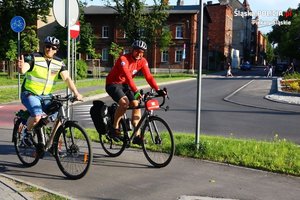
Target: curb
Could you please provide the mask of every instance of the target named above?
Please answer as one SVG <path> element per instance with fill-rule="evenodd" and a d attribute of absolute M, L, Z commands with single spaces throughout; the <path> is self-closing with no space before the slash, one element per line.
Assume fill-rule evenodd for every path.
<path fill-rule="evenodd" d="M 281 86 L 280 81 L 283 79 L 281 78 L 277 78 L 276 84 L 277 92 L 273 94 L 266 95 L 264 98 L 271 101 L 275 102 L 288 104 L 299 105 L 300 107 L 300 94 L 296 93 L 288 92 L 283 91 Z"/>
<path fill-rule="evenodd" d="M 34 187 L 45 192 L 70 200 L 75 200 L 74 198 L 67 196 L 49 189 L 39 186 L 34 184 L 17 178 L 1 173 L 0 174 L 0 178 L 3 177 L 5 178 L 3 179 L 8 179 L 12 181 L 18 182 L 29 186 Z M 15 187 L 8 183 L 4 181 L 0 180 L 0 182 L 2 182 L 4 184 L 17 194 L 18 194 L 18 196 L 22 197 L 27 200 L 31 200 L 34 198 L 28 197 L 30 196 L 24 193 L 26 192 L 21 192 L 15 189 Z"/>
<path fill-rule="evenodd" d="M 236 104 L 237 105 L 241 105 L 256 108 L 268 110 L 279 111 L 284 111 L 280 109 L 271 108 L 268 108 L 251 104 L 239 103 L 241 102 L 234 101 L 230 99 L 233 96 L 241 90 L 243 89 L 252 83 L 255 80 L 252 80 L 250 81 L 236 90 L 234 92 L 223 98 L 224 101 Z M 286 100 L 286 96 L 290 96 L 288 94 L 284 95 L 276 93 L 275 94 L 269 95 L 264 96 L 265 99 L 275 102 L 280 103 L 291 104 L 300 106 L 300 99 L 298 99 L 298 103 L 291 103 L 291 102 Z M 294 111 L 290 111 L 288 112 L 298 113 L 300 112 Z M 284 99 L 280 100 L 280 97 L 285 98 L 285 101 Z M 298 98 L 300 97 L 296 97 L 294 98 Z"/>

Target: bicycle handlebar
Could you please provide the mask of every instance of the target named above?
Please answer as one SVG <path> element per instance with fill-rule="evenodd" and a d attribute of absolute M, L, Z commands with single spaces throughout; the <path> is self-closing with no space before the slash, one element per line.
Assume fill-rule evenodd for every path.
<path fill-rule="evenodd" d="M 54 95 L 52 98 L 52 100 L 58 101 L 62 102 L 69 101 L 73 103 L 73 102 L 78 101 L 76 97 L 74 96 L 71 95 L 73 94 L 70 94 L 68 95 L 64 97 L 63 97 L 60 95 Z"/>
<path fill-rule="evenodd" d="M 142 101 L 145 102 L 150 99 L 158 97 L 162 97 L 163 99 L 162 103 L 158 106 L 161 107 L 165 104 L 165 101 L 166 97 L 169 99 L 168 93 L 166 88 L 163 88 L 163 90 L 166 94 L 167 95 L 163 95 L 155 94 L 153 90 L 153 89 L 145 94 L 144 93 L 144 92 L 141 88 L 140 92 L 142 96 L 143 96 Z"/>

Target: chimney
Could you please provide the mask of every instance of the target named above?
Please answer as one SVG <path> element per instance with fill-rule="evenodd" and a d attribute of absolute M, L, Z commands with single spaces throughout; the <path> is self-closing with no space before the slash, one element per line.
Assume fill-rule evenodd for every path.
<path fill-rule="evenodd" d="M 184 0 L 177 0 L 177 6 L 181 6 L 184 5 Z"/>

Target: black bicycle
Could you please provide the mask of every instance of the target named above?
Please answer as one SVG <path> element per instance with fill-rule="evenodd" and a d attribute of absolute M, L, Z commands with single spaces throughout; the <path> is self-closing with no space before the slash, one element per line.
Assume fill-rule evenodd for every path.
<path fill-rule="evenodd" d="M 60 95 L 56 95 L 51 99 L 51 103 L 45 111 L 47 117 L 41 119 L 37 125 L 33 128 L 33 132 L 30 138 L 30 142 L 24 142 L 24 131 L 26 127 L 26 122 L 29 116 L 29 112 L 22 110 L 18 111 L 14 120 L 13 138 L 12 139 L 18 157 L 24 166 L 29 167 L 34 166 L 38 162 L 40 158 L 43 158 L 45 152 L 47 151 L 54 156 L 60 169 L 64 175 L 71 179 L 79 179 L 86 175 L 91 165 L 93 156 L 91 143 L 87 133 L 76 121 L 71 121 L 66 115 L 64 106 L 64 102 L 74 102 L 76 99 L 70 95 L 62 98 Z"/>
<path fill-rule="evenodd" d="M 144 110 L 142 117 L 138 124 L 135 128 L 132 128 L 131 122 L 132 121 L 128 118 L 126 112 L 120 122 L 121 135 L 124 140 L 116 141 L 108 135 L 108 133 L 100 135 L 100 142 L 104 150 L 109 156 L 114 157 L 121 155 L 122 152 L 131 145 L 134 137 L 137 131 L 141 128 L 141 136 L 143 140 L 142 144 L 141 144 L 144 154 L 147 159 L 153 166 L 158 168 L 167 166 L 171 161 L 175 151 L 175 145 L 172 131 L 166 121 L 159 117 L 154 115 L 154 111 L 159 109 L 163 109 L 166 111 L 170 108 L 167 106 L 166 108 L 162 107 L 165 103 L 165 98 L 169 96 L 160 96 L 156 94 L 155 95 L 152 89 L 151 91 L 146 93 L 140 101 L 139 107 L 129 108 L 128 110 L 143 108 Z M 156 97 L 162 97 L 162 102 L 160 103 Z M 109 126 L 112 126 L 112 120 L 110 120 Z M 115 102 L 111 107 L 116 106 Z"/>

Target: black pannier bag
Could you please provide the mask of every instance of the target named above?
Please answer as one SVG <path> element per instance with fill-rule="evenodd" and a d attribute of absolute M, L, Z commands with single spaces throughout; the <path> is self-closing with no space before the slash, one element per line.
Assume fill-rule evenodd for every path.
<path fill-rule="evenodd" d="M 94 125 L 96 129 L 99 134 L 106 134 L 108 130 L 110 122 L 110 115 L 108 107 L 104 102 L 99 100 L 95 100 L 94 102 L 93 100 L 93 105 L 90 109 L 90 114 L 93 121 Z"/>

